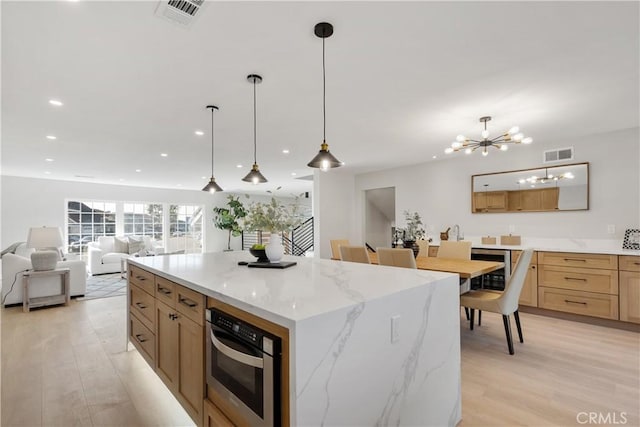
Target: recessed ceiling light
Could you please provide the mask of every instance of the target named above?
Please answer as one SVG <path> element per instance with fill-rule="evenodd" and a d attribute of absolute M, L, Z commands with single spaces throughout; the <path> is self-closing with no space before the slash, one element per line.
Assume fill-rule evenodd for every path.
<path fill-rule="evenodd" d="M 52 172 L 48 171 L 43 172 L 48 175 L 51 174 L 51 173 Z"/>
<path fill-rule="evenodd" d="M 176 187 L 180 187 L 183 185 L 180 184 L 176 184 Z"/>
<path fill-rule="evenodd" d="M 244 166 L 241 164 L 237 164 L 236 166 L 237 168 L 241 168 Z"/>
<path fill-rule="evenodd" d="M 206 176 L 202 176 L 201 179 L 208 179 Z"/>
<path fill-rule="evenodd" d="M 46 158 L 45 161 L 49 162 L 53 162 L 55 160 L 51 158 Z"/>
<path fill-rule="evenodd" d="M 125 181 L 125 179 L 121 178 L 118 180 L 121 182 Z"/>
<path fill-rule="evenodd" d="M 56 136 L 52 135 L 47 135 L 46 138 L 50 140 L 56 140 L 57 138 Z"/>
<path fill-rule="evenodd" d="M 64 105 L 61 101 L 53 99 L 52 99 L 48 101 L 51 105 L 58 106 L 62 106 Z"/>
<path fill-rule="evenodd" d="M 291 173 L 292 176 L 296 176 L 297 174 L 294 172 Z"/>
<path fill-rule="evenodd" d="M 166 153 L 161 153 L 160 155 L 163 157 L 167 157 L 169 155 Z"/>
<path fill-rule="evenodd" d="M 282 153 L 287 154 L 289 154 L 290 151 L 288 149 L 284 149 L 283 148 Z"/>
<path fill-rule="evenodd" d="M 136 169 L 135 172 L 140 173 L 141 171 L 141 169 Z"/>
<path fill-rule="evenodd" d="M 203 136 L 204 134 L 204 132 L 200 130 L 196 130 L 195 133 L 195 134 L 199 136 Z"/>
<path fill-rule="evenodd" d="M 432 158 L 435 159 L 438 157 L 435 155 L 433 155 Z"/>

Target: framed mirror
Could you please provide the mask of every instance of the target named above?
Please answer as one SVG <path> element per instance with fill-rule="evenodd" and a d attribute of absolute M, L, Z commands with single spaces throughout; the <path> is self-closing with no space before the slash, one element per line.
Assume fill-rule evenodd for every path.
<path fill-rule="evenodd" d="M 472 175 L 472 213 L 535 212 L 589 210 L 589 163 L 559 165 L 512 171 Z"/>

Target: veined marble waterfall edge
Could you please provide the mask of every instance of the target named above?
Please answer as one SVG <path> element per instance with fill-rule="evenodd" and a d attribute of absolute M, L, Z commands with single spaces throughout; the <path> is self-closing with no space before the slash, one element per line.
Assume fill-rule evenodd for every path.
<path fill-rule="evenodd" d="M 455 276 L 435 281 L 426 286 L 403 291 L 386 298 L 370 301 L 300 322 L 296 325 L 295 354 L 296 378 L 292 379 L 295 397 L 292 425 L 317 426 L 456 425 L 461 418 L 460 328 L 458 283 Z M 391 344 L 391 316 L 400 315 L 400 340 Z"/>

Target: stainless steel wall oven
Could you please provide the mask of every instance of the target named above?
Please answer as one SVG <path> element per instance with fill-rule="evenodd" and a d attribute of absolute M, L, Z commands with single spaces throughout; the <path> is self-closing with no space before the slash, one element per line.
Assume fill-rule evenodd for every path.
<path fill-rule="evenodd" d="M 223 399 L 229 401 L 252 426 L 281 426 L 280 405 L 280 386 L 281 342 L 280 338 L 216 309 L 208 309 L 206 314 L 207 322 L 206 367 L 207 384 Z"/>
<path fill-rule="evenodd" d="M 471 260 L 481 260 L 499 262 L 503 262 L 505 267 L 472 279 L 471 284 L 471 289 L 481 289 L 479 288 L 498 290 L 504 290 L 506 284 L 511 274 L 511 254 L 510 250 L 472 248 L 471 253 Z"/>

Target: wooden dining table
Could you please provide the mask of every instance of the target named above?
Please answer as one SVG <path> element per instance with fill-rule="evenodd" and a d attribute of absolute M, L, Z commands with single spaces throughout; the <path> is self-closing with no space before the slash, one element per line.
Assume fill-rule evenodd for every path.
<path fill-rule="evenodd" d="M 504 268 L 504 263 L 499 262 L 476 260 L 469 260 L 448 258 L 426 257 L 416 257 L 417 269 L 455 273 L 459 275 L 461 279 L 469 279 L 480 276 L 487 273 Z M 371 264 L 378 264 L 378 260 L 377 253 L 368 252 Z"/>

